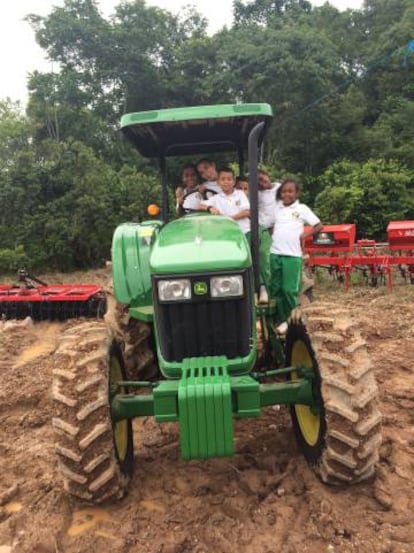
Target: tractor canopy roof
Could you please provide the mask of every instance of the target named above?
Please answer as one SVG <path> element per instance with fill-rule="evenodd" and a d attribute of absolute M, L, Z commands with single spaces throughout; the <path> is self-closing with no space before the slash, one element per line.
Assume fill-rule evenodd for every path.
<path fill-rule="evenodd" d="M 257 123 L 264 122 L 267 128 L 272 119 L 272 110 L 270 105 L 265 103 L 250 103 L 248 104 L 232 104 L 208 106 L 198 106 L 156 110 L 126 114 L 121 118 L 121 128 L 124 135 L 139 151 L 144 157 L 152 157 L 186 155 L 215 153 L 229 151 L 238 151 L 247 149 L 249 133 Z"/>

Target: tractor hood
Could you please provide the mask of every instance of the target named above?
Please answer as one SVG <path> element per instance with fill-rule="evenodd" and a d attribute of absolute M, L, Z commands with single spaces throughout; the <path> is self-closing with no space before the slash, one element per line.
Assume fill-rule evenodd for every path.
<path fill-rule="evenodd" d="M 156 274 L 175 274 L 201 272 L 200 273 L 242 269 L 251 266 L 251 258 L 250 251 L 247 241 L 238 224 L 226 217 L 206 215 L 195 215 L 185 217 L 170 223 L 163 228 L 157 237 L 152 249 L 150 260 L 151 273 Z"/>

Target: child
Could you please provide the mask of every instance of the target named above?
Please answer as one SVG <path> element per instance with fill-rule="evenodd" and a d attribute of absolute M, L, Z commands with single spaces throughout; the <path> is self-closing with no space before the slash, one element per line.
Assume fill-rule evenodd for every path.
<path fill-rule="evenodd" d="M 191 194 L 196 192 L 198 183 L 197 172 L 195 166 L 191 164 L 188 164 L 183 167 L 182 172 L 182 186 L 178 186 L 176 190 L 176 211 L 179 215 L 183 215 L 185 211 L 183 204 L 187 195 Z M 196 195 L 199 197 L 194 197 L 192 204 L 195 204 L 187 207 L 194 209 L 198 209 L 199 204 L 201 199 L 201 195 Z"/>
<path fill-rule="evenodd" d="M 207 200 L 201 201 L 200 209 L 209 211 L 215 215 L 222 215 L 227 216 L 235 220 L 239 225 L 243 233 L 246 234 L 250 232 L 250 206 L 249 201 L 244 192 L 235 188 L 235 176 L 232 168 L 223 168 L 218 173 L 218 184 L 220 185 L 221 191 Z"/>
<path fill-rule="evenodd" d="M 323 227 L 318 217 L 305 205 L 300 203 L 298 199 L 299 193 L 299 184 L 292 179 L 285 179 L 282 183 L 279 190 L 280 201 L 275 205 L 273 220 L 274 226 L 270 256 L 271 274 L 271 283 L 270 288 L 271 296 L 275 298 L 280 323 L 276 330 L 281 334 L 285 334 L 288 327 L 287 321 L 292 311 L 298 304 L 298 297 L 301 285 L 302 263 L 302 252 L 304 244 L 306 238 L 319 232 Z M 304 223 L 312 226 L 308 232 L 304 232 Z"/>
<path fill-rule="evenodd" d="M 198 160 L 196 164 L 196 169 L 203 182 L 199 188 L 199 190 L 202 194 L 206 191 L 210 193 L 207 197 L 211 197 L 211 191 L 218 193 L 222 192 L 218 183 L 218 175 L 215 162 L 207 158 L 203 158 Z"/>
<path fill-rule="evenodd" d="M 250 243 L 250 206 L 249 201 L 245 193 L 241 190 L 235 188 L 236 181 L 234 171 L 230 168 L 223 168 L 218 173 L 218 182 L 221 188 L 221 192 L 202 202 L 200 206 L 201 210 L 208 210 L 215 215 L 222 215 L 230 217 L 236 221 Z M 265 242 L 260 244 L 260 255 L 261 277 L 262 281 L 259 294 L 259 303 L 268 303 L 268 296 L 266 287 L 269 277 L 266 272 L 266 268 L 269 264 L 269 248 Z"/>
<path fill-rule="evenodd" d="M 248 198 L 249 196 L 249 186 L 248 179 L 245 175 L 241 175 L 236 178 L 236 181 L 235 188 L 241 190 L 245 193 Z"/>
<path fill-rule="evenodd" d="M 263 228 L 267 229 L 271 236 L 273 229 L 273 217 L 276 200 L 276 195 L 280 186 L 280 182 L 272 182 L 268 173 L 263 170 L 258 170 L 258 201 L 259 223 Z"/>
<path fill-rule="evenodd" d="M 276 202 L 276 196 L 280 183 L 272 183 L 269 174 L 262 170 L 258 170 L 258 213 L 259 225 L 260 247 L 260 263 L 262 279 L 265 283 L 270 283 L 270 256 L 269 252 L 270 248 L 273 220 L 273 214 Z M 243 190 L 249 197 L 249 185 L 247 177 L 242 175 L 236 178 L 236 188 Z M 259 303 L 268 303 L 269 299 L 267 293 L 266 287 L 262 286 L 260 290 Z"/>

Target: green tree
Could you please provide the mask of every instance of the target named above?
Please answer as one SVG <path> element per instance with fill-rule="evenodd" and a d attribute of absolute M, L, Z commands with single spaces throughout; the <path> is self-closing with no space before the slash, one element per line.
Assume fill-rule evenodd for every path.
<path fill-rule="evenodd" d="M 16 155 L 20 150 L 29 146 L 30 138 L 30 127 L 28 122 L 19 103 L 8 99 L 0 102 L 0 173 L 3 179 L 8 170 L 15 162 Z"/>
<path fill-rule="evenodd" d="M 285 15 L 297 14 L 301 12 L 310 13 L 312 7 L 311 2 L 304 0 L 254 0 L 246 3 L 241 0 L 234 0 L 233 5 L 234 18 L 236 25 L 244 25 L 250 23 L 266 24 L 273 19 L 281 17 Z"/>

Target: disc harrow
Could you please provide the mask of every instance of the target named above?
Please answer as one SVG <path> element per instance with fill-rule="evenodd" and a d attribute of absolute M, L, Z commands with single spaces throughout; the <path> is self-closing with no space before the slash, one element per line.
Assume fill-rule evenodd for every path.
<path fill-rule="evenodd" d="M 17 284 L 7 285 L 0 285 L 0 319 L 23 319 L 30 316 L 33 320 L 62 320 L 85 317 L 90 318 L 102 318 L 106 310 L 106 295 L 100 286 L 92 284 L 67 284 L 49 285 L 23 271 L 19 271 Z"/>

